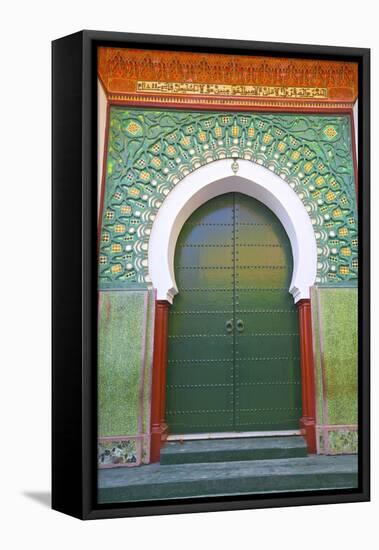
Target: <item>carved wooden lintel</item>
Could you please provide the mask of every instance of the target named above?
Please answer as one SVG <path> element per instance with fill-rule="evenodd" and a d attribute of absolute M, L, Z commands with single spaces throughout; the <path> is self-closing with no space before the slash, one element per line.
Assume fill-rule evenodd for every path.
<path fill-rule="evenodd" d="M 250 56 L 143 50 L 102 47 L 98 51 L 98 73 L 109 99 L 116 102 L 162 103 L 192 105 L 196 102 L 206 105 L 217 105 L 249 107 L 262 105 L 295 107 L 340 108 L 353 105 L 357 98 L 358 88 L 358 67 L 356 63 L 325 60 L 313 60 L 257 56 Z"/>

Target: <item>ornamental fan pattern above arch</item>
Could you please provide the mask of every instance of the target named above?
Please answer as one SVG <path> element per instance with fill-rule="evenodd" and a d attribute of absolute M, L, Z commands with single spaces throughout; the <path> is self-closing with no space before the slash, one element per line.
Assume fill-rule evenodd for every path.
<path fill-rule="evenodd" d="M 243 159 L 260 164 L 278 175 L 290 185 L 304 204 L 313 225 L 317 244 L 318 259 L 316 283 L 341 283 L 357 280 L 358 262 L 357 218 L 350 121 L 350 117 L 346 115 L 271 114 L 142 110 L 122 107 L 112 107 L 110 111 L 106 179 L 99 254 L 99 288 L 150 282 L 148 271 L 148 242 L 153 223 L 160 206 L 172 188 L 187 175 L 207 163 L 226 158 L 233 160 Z"/>

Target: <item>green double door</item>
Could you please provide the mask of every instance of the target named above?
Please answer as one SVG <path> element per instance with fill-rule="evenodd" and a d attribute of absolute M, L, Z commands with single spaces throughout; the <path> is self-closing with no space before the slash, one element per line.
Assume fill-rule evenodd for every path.
<path fill-rule="evenodd" d="M 197 210 L 185 223 L 177 243 L 174 263 L 176 280 L 179 291 L 170 309 L 166 404 L 166 418 L 170 434 L 222 432 L 271 431 L 298 429 L 301 415 L 301 400 L 298 321 L 296 308 L 288 291 L 292 274 L 292 254 L 289 240 L 280 222 L 268 208 L 253 198 L 237 193 L 229 193 L 212 199 Z"/>

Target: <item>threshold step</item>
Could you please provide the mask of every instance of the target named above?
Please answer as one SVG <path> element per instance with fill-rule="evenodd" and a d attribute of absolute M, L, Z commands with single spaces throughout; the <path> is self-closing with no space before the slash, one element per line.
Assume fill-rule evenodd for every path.
<path fill-rule="evenodd" d="M 276 436 L 272 437 L 260 437 L 237 439 L 189 440 L 171 442 L 167 442 L 161 451 L 161 465 L 214 462 L 242 461 L 271 459 L 294 458 L 307 456 L 307 451 L 306 444 L 302 436 Z"/>
<path fill-rule="evenodd" d="M 156 463 L 132 468 L 123 467 L 106 469 L 100 469 L 98 473 L 98 502 L 103 504 L 108 503 L 163 499 L 241 494 L 260 494 L 295 491 L 356 488 L 358 484 L 357 455 L 324 456 L 313 455 L 303 458 L 280 459 L 274 460 L 260 460 L 235 462 L 162 465 Z"/>

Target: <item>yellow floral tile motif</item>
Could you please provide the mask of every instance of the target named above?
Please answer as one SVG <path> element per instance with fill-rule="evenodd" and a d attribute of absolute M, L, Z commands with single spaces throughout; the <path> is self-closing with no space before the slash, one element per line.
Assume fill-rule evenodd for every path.
<path fill-rule="evenodd" d="M 337 135 L 337 132 L 334 126 L 326 126 L 324 129 L 324 134 L 325 134 L 327 138 L 332 139 Z"/>
<path fill-rule="evenodd" d="M 131 196 L 137 198 L 135 197 L 139 197 L 140 193 L 140 190 L 138 188 L 134 187 L 130 188 L 129 187 L 128 194 Z"/>
<path fill-rule="evenodd" d="M 159 168 L 161 166 L 162 162 L 160 158 L 158 157 L 153 157 L 151 161 L 152 165 L 157 168 Z"/>
<path fill-rule="evenodd" d="M 126 215 L 130 214 L 132 209 L 130 205 L 127 205 L 123 204 L 122 206 L 121 204 L 120 210 L 121 214 Z"/>
<path fill-rule="evenodd" d="M 152 226 L 161 206 L 172 189 L 191 172 L 212 161 L 240 158 L 270 169 L 285 181 L 299 197 L 310 216 L 318 248 L 317 284 L 357 281 L 358 260 L 355 256 L 357 237 L 355 184 L 352 156 L 350 118 L 346 115 L 314 115 L 251 113 L 234 113 L 139 109 L 113 106 L 110 110 L 107 168 L 99 256 L 99 283 L 109 285 L 148 284 L 148 245 Z"/>
<path fill-rule="evenodd" d="M 300 159 L 300 155 L 301 156 L 299 151 L 293 151 L 291 155 L 292 160 L 295 160 L 296 161 Z"/>
<path fill-rule="evenodd" d="M 141 126 L 136 122 L 134 121 L 130 121 L 126 128 L 126 129 L 130 134 L 134 135 L 138 134 L 141 130 Z"/>
<path fill-rule="evenodd" d="M 122 266 L 121 264 L 111 265 L 111 271 L 113 274 L 117 274 L 122 272 Z"/>
<path fill-rule="evenodd" d="M 143 170 L 140 174 L 140 178 L 145 181 L 148 181 L 150 178 L 150 174 L 148 172 L 144 171 Z"/>
<path fill-rule="evenodd" d="M 315 181 L 318 186 L 322 186 L 325 182 L 325 178 L 322 176 L 318 176 L 320 177 L 317 177 Z"/>
<path fill-rule="evenodd" d="M 116 224 L 114 228 L 115 233 L 121 233 L 125 232 L 125 225 L 121 224 Z"/>
<path fill-rule="evenodd" d="M 326 194 L 326 198 L 329 202 L 330 201 L 334 200 L 336 196 L 334 192 L 332 191 L 328 191 Z"/>

